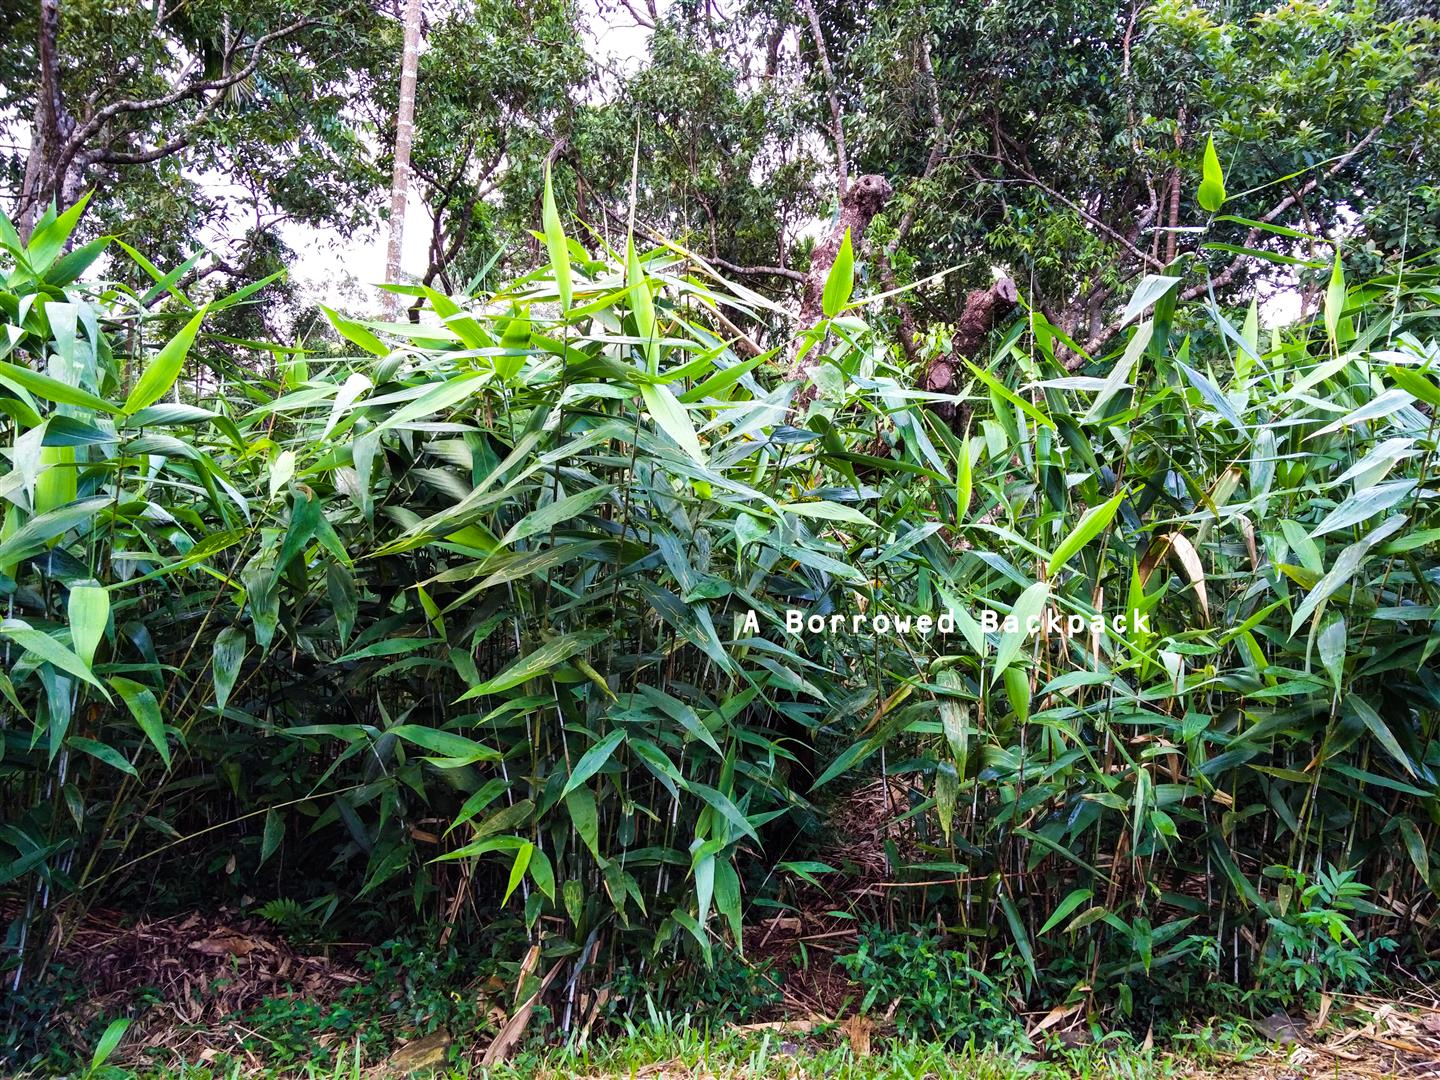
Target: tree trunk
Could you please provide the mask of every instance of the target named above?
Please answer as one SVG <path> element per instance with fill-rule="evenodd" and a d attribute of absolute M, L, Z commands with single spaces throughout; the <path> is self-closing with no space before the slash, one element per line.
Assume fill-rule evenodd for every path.
<path fill-rule="evenodd" d="M 881 210 L 892 193 L 891 185 L 881 175 L 869 174 L 861 177 L 848 188 L 842 200 L 839 217 L 830 234 L 814 248 L 810 267 L 803 286 L 797 326 L 803 330 L 813 326 L 823 314 L 822 302 L 824 287 L 847 230 L 850 234 L 852 251 L 858 254 L 866 228 L 875 215 Z M 796 379 L 804 375 L 798 342 L 788 365 L 787 378 Z M 807 401 L 806 391 L 802 391 L 796 403 Z M 813 397 L 813 388 L 806 388 Z"/>
<path fill-rule="evenodd" d="M 950 355 L 940 354 L 932 359 L 925 377 L 925 389 L 938 393 L 954 392 L 961 358 L 972 359 L 993 327 L 1014 308 L 1018 300 L 1018 289 L 1010 277 L 1000 277 L 989 289 L 969 291 L 952 339 L 952 349 Z M 936 413 L 957 429 L 963 426 L 966 418 L 964 411 L 949 403 L 936 403 Z"/>
<path fill-rule="evenodd" d="M 73 160 L 62 161 L 65 144 L 75 130 L 75 121 L 64 102 L 60 85 L 58 49 L 59 17 L 59 0 L 41 0 L 39 14 L 38 53 L 38 92 L 25 173 L 16 209 L 16 225 L 22 240 L 28 242 L 35 223 L 47 203 L 56 199 L 58 209 L 63 211 L 77 199 L 83 181 L 82 170 Z"/>
<path fill-rule="evenodd" d="M 391 284 L 398 284 L 410 177 L 410 161 L 413 142 L 418 57 L 422 12 L 420 0 L 407 0 L 404 17 L 404 43 L 396 125 L 396 132 L 385 281 Z M 385 308 L 390 319 L 398 317 L 402 300 L 398 294 L 386 293 Z"/>

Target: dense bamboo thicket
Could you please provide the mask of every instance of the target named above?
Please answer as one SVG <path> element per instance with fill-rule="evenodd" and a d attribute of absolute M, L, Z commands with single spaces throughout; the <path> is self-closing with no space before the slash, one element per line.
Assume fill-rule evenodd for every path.
<path fill-rule="evenodd" d="M 826 842 L 856 785 L 885 778 L 884 878 L 900 885 L 840 914 L 881 923 L 943 925 L 976 994 L 1130 1014 L 1140 1002 L 1222 986 L 1279 1000 L 1370 983 L 1393 948 L 1424 957 L 1435 904 L 1440 531 L 1435 508 L 1435 267 L 1350 283 L 1343 249 L 1321 265 L 1330 284 L 1315 315 L 1262 331 L 1256 309 L 1179 299 L 1201 271 L 1185 258 L 1135 288 L 1115 349 L 1093 357 L 1025 303 L 977 356 L 956 356 L 953 395 L 915 389 L 931 356 L 906 357 L 844 243 L 823 287 L 823 318 L 793 338 L 781 307 L 678 246 L 570 237 L 546 189 L 542 268 L 475 297 L 397 286 L 419 305 L 419 321 L 360 321 L 326 310 L 334 338 L 305 348 L 238 340 L 208 328 L 263 283 L 200 303 L 148 260 L 149 289 L 86 282 L 129 255 L 103 240 L 66 250 L 76 211 L 43 217 L 28 244 L 0 229 L 3 646 L 0 877 L 8 896 L 5 983 L 21 986 L 95 902 L 242 903 L 297 921 L 431 926 L 448 939 L 507 933 L 541 948 L 554 1023 L 573 1025 L 589 993 L 634 966 L 717 962 L 745 942 L 744 930 L 853 872 Z M 797 350 L 816 390 L 808 402 L 776 374 Z"/>

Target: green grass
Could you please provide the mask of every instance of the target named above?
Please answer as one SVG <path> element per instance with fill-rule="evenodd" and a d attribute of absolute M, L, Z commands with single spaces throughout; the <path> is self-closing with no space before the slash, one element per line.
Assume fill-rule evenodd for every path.
<path fill-rule="evenodd" d="M 959 1048 L 931 1043 L 876 1039 L 872 1054 L 858 1055 L 837 1030 L 812 1033 L 708 1031 L 696 1027 L 646 1024 L 588 1044 L 525 1052 L 511 1062 L 491 1068 L 459 1062 L 410 1074 L 446 1080 L 557 1080 L 562 1077 L 651 1077 L 661 1080 L 717 1077 L 756 1078 L 837 1078 L 841 1080 L 962 1076 L 983 1080 L 1077 1077 L 1172 1077 L 1206 1075 L 1231 1063 L 1267 1053 L 1235 1027 L 1198 1033 L 1183 1051 L 1141 1048 L 1130 1036 L 1112 1035 L 1078 1048 L 1022 1049 L 971 1045 Z M 136 1070 L 113 1067 L 97 1069 L 95 1077 L 158 1080 L 249 1080 L 253 1078 L 305 1077 L 309 1080 L 353 1080 L 405 1074 L 382 1066 L 366 1066 L 353 1046 L 324 1063 L 255 1068 L 234 1060 Z"/>

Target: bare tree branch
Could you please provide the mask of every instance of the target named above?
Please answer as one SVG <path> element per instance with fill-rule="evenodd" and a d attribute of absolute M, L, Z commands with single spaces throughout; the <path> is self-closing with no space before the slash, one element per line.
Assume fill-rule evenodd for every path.
<path fill-rule="evenodd" d="M 775 276 L 802 283 L 806 281 L 806 274 L 785 267 L 760 265 L 752 266 L 744 266 L 733 263 L 712 253 L 709 257 L 709 261 L 722 268 L 736 274 L 751 276 Z"/>
<path fill-rule="evenodd" d="M 811 0 L 800 0 L 799 9 L 806 14 L 817 51 L 826 85 L 827 98 L 832 119 L 832 135 L 837 157 L 837 190 L 842 202 L 847 192 L 849 167 L 843 127 L 842 114 L 833 71 L 818 14 Z"/>
<path fill-rule="evenodd" d="M 112 103 L 98 110 L 76 129 L 66 144 L 64 153 L 67 158 L 71 157 L 111 119 L 129 113 L 152 111 L 213 91 L 226 89 L 250 77 L 258 68 L 265 49 L 274 42 L 289 36 L 314 23 L 313 19 L 304 17 L 255 40 L 247 63 L 239 69 L 217 78 L 200 80 L 179 87 L 169 93 L 155 98 L 138 100 L 127 99 Z"/>
<path fill-rule="evenodd" d="M 1269 225 L 1313 191 L 1324 181 L 1333 177 L 1342 170 L 1366 148 L 1391 120 L 1393 113 L 1388 111 L 1378 125 L 1372 128 L 1349 150 L 1342 155 L 1323 173 L 1309 180 L 1297 190 L 1282 199 L 1258 221 Z M 1181 299 L 1186 301 L 1195 299 L 1214 289 L 1229 286 L 1245 264 L 1247 256 L 1237 256 L 1226 268 L 1205 283 L 1200 283 L 1182 292 Z M 1248 232 L 1243 246 L 1253 248 L 1260 238 L 1261 229 L 1253 226 Z"/>

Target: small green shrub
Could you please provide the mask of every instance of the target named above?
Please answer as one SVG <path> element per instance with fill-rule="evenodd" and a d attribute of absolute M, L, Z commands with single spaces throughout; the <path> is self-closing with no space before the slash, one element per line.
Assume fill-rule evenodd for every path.
<path fill-rule="evenodd" d="M 681 962 L 666 968 L 626 965 L 618 969 L 610 984 L 612 1014 L 618 1016 L 642 1006 L 658 1016 L 661 1010 L 672 1015 L 688 1014 L 708 1026 L 752 1022 L 784 1002 L 783 975 L 771 959 L 752 964 L 729 949 L 715 953 L 713 965 L 707 968 L 692 962 Z"/>
<path fill-rule="evenodd" d="M 398 938 L 363 951 L 357 959 L 361 980 L 343 991 L 335 1002 L 324 1006 L 300 997 L 268 998 L 260 1006 L 236 1018 L 254 1034 L 244 1045 L 273 1065 L 297 1063 L 324 1056 L 339 1041 L 359 1047 L 362 1058 L 369 1062 L 381 1060 L 393 1050 L 397 1041 L 427 1035 L 444 1028 L 462 1040 L 485 1027 L 487 1000 L 480 987 L 499 970 L 493 956 L 452 946 L 440 948 L 409 938 Z"/>
<path fill-rule="evenodd" d="M 870 926 L 860 933 L 855 952 L 838 957 L 838 962 L 865 991 L 858 1008 L 863 1015 L 890 1015 L 901 1039 L 963 1042 L 973 1038 L 989 1041 L 1023 1039 L 1024 1029 L 1015 1018 L 1015 1008 L 1006 1002 L 1000 985 L 970 965 L 966 953 L 947 948 L 937 933 L 919 928 L 898 933 Z"/>
<path fill-rule="evenodd" d="M 1396 942 L 1388 936 L 1361 939 L 1351 925 L 1356 914 L 1381 915 L 1387 914 L 1364 898 L 1372 889 L 1357 880 L 1355 870 L 1319 870 L 1312 883 L 1302 871 L 1277 866 L 1272 874 L 1290 883 L 1284 891 L 1288 903 L 1266 921 L 1271 929 L 1257 988 L 1258 997 L 1278 1005 L 1302 1004 L 1319 991 L 1364 992 L 1380 977 L 1379 966 L 1385 955 L 1395 950 Z"/>

